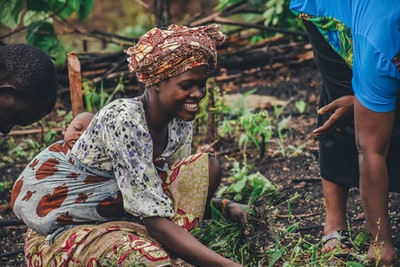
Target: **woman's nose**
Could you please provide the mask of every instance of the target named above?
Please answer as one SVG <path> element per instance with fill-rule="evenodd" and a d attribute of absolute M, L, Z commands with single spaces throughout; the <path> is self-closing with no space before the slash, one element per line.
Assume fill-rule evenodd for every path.
<path fill-rule="evenodd" d="M 205 87 L 197 87 L 193 90 L 192 95 L 192 96 L 198 98 L 198 99 L 202 99 L 205 95 L 206 91 Z"/>

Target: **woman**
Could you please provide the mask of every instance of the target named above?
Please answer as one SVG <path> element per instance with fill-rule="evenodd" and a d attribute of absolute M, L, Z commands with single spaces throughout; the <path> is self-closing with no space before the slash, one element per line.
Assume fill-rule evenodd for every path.
<path fill-rule="evenodd" d="M 215 68 L 217 59 L 216 46 L 225 40 L 217 25 L 203 26 L 192 28 L 172 25 L 166 30 L 154 28 L 142 37 L 136 45 L 127 50 L 130 70 L 136 72 L 138 80 L 146 85 L 144 94 L 136 98 L 115 100 L 97 113 L 87 129 L 72 148 L 67 161 L 54 167 L 53 171 L 36 180 L 40 183 L 47 179 L 59 179 L 65 183 L 57 187 L 47 189 L 49 193 L 41 197 L 37 207 L 30 208 L 42 217 L 35 222 L 38 226 L 28 231 L 25 244 L 26 261 L 30 267 L 38 262 L 42 265 L 115 266 L 131 266 L 138 263 L 147 266 L 181 266 L 188 263 L 198 266 L 241 266 L 210 250 L 193 237 L 190 232 L 207 213 L 206 209 L 221 180 L 220 166 L 216 158 L 208 154 L 190 155 L 192 136 L 192 122 L 198 110 L 200 100 L 204 97 L 207 74 Z M 229 205 L 226 200 L 216 203 L 234 219 L 246 225 L 246 213 L 236 204 Z M 29 205 L 29 196 L 15 194 L 14 205 Z M 17 215 L 29 225 L 36 216 Z M 19 181 L 23 184 L 24 180 L 33 177 L 20 177 Z M 54 219 L 43 225 L 49 216 Z"/>

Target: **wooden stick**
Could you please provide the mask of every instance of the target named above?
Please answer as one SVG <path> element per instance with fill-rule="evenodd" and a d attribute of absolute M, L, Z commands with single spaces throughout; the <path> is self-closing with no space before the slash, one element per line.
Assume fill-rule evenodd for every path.
<path fill-rule="evenodd" d="M 68 74 L 70 85 L 70 93 L 72 110 L 73 116 L 74 116 L 83 111 L 83 99 L 82 88 L 81 67 L 78 56 L 77 56 L 75 52 L 71 52 L 69 53 L 68 54 Z"/>

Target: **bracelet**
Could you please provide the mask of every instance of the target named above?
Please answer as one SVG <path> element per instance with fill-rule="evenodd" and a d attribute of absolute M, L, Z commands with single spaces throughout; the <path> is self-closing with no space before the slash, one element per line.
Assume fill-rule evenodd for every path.
<path fill-rule="evenodd" d="M 229 212 L 228 208 L 231 203 L 232 203 L 234 202 L 228 199 L 223 199 L 221 205 L 221 211 L 224 216 L 224 217 L 228 217 L 228 210 Z"/>

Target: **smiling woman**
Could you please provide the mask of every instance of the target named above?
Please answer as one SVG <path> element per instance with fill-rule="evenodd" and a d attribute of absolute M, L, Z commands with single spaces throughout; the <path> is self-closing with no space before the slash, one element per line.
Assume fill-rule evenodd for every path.
<path fill-rule="evenodd" d="M 31 175 L 21 176 L 14 187 L 12 203 L 16 207 L 26 207 L 34 202 L 40 205 L 15 214 L 29 226 L 25 241 L 25 257 L 29 267 L 40 261 L 43 266 L 53 265 L 58 266 L 78 263 L 82 266 L 94 265 L 105 266 L 130 266 L 137 262 L 149 266 L 188 266 L 192 264 L 198 266 L 241 266 L 236 263 L 210 250 L 189 233 L 202 219 L 210 215 L 210 202 L 221 180 L 221 170 L 218 160 L 212 155 L 205 153 L 191 155 L 192 123 L 198 110 L 199 102 L 205 95 L 205 86 L 208 73 L 215 68 L 217 59 L 216 46 L 225 40 L 217 25 L 203 26 L 192 28 L 172 25 L 166 30 L 154 28 L 142 37 L 136 45 L 128 49 L 130 71 L 135 71 L 139 81 L 145 84 L 146 88 L 142 96 L 130 99 L 117 99 L 106 106 L 97 113 L 86 130 L 73 146 L 70 152 L 58 162 L 49 163 L 37 156 L 29 165 L 38 179 Z M 240 205 L 234 203 L 225 207 L 230 217 L 243 225 L 247 223 L 246 212 L 240 209 Z M 46 187 L 47 194 L 34 193 L 28 196 L 18 192 L 27 192 L 25 187 L 32 185 Z M 48 207 L 52 207 L 51 212 L 43 213 Z M 51 165 L 51 170 L 45 167 Z"/>
<path fill-rule="evenodd" d="M 165 121 L 171 120 L 174 117 L 178 117 L 185 121 L 192 121 L 196 116 L 199 106 L 199 102 L 206 94 L 205 86 L 207 78 L 207 70 L 206 66 L 199 66 L 185 72 L 174 77 L 172 77 L 160 82 L 159 85 L 154 85 L 155 88 L 149 89 L 142 97 L 145 107 L 154 106 L 153 110 L 155 114 L 159 114 L 157 124 L 163 124 L 163 120 Z"/>

